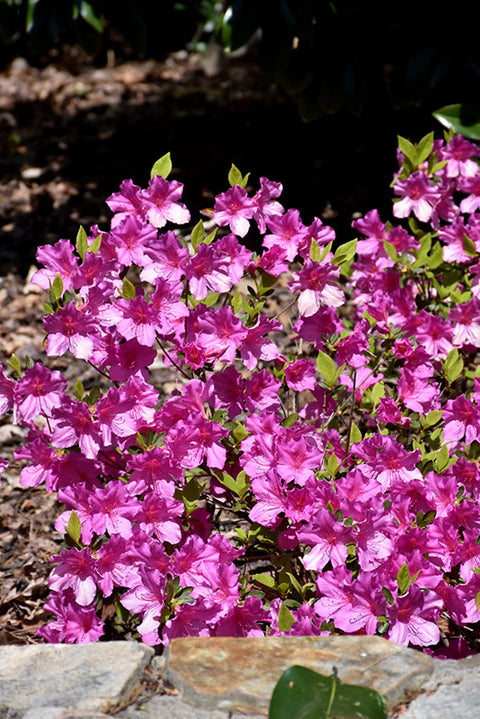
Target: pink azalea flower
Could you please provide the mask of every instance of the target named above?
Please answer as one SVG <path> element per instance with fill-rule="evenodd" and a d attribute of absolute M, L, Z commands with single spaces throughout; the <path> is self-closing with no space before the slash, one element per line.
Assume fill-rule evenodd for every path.
<path fill-rule="evenodd" d="M 285 380 L 288 387 L 297 391 L 310 390 L 314 390 L 316 385 L 315 374 L 316 370 L 314 361 L 306 359 L 297 359 L 292 363 L 287 365 L 285 372 Z"/>
<path fill-rule="evenodd" d="M 233 233 L 240 237 L 244 237 L 248 232 L 250 225 L 249 220 L 253 218 L 257 208 L 254 200 L 248 197 L 246 190 L 237 185 L 216 196 L 212 220 L 220 227 L 228 225 Z"/>
<path fill-rule="evenodd" d="M 301 220 L 298 210 L 289 209 L 286 213 L 278 217 L 270 217 L 267 222 L 268 229 L 270 230 L 270 234 L 266 234 L 263 240 L 263 246 L 268 248 L 277 247 L 283 248 L 284 256 L 287 261 L 293 261 L 298 253 L 300 244 L 302 243 L 307 234 L 307 228 Z"/>
<path fill-rule="evenodd" d="M 268 333 L 278 331 L 283 327 L 278 320 L 268 318 L 264 315 L 260 314 L 255 325 L 247 328 L 245 336 L 240 345 L 240 355 L 245 365 L 249 370 L 253 370 L 257 365 L 258 360 L 270 361 L 275 359 L 281 354 L 276 344 L 264 336 Z"/>
<path fill-rule="evenodd" d="M 204 350 L 205 354 L 208 359 L 217 359 L 232 362 L 237 350 L 248 333 L 247 329 L 244 327 L 240 319 L 235 316 L 230 306 L 226 306 L 216 310 L 210 310 L 198 316 L 198 330 L 195 337 L 195 342 Z"/>
<path fill-rule="evenodd" d="M 141 191 L 141 200 L 146 216 L 151 224 L 156 228 L 161 228 L 169 221 L 178 224 L 184 224 L 190 221 L 190 213 L 183 203 L 179 202 L 183 191 L 183 184 L 173 180 L 169 181 L 158 175 L 154 175 L 149 182 L 149 188 Z"/>
<path fill-rule="evenodd" d="M 74 548 L 63 551 L 61 554 L 52 556 L 52 561 L 58 564 L 52 571 L 49 580 L 49 588 L 54 591 L 63 591 L 71 587 L 75 595 L 75 601 L 81 606 L 89 606 L 94 600 L 96 592 L 96 572 L 95 561 L 91 554 L 91 550 L 87 548 L 80 550 Z"/>
<path fill-rule="evenodd" d="M 478 146 L 459 135 L 454 135 L 451 139 L 439 152 L 439 160 L 447 160 L 447 164 L 444 171 L 448 178 L 454 178 L 460 176 L 467 177 L 472 177 L 478 173 L 479 165 L 471 158 L 480 156 Z"/>
<path fill-rule="evenodd" d="M 74 276 L 78 268 L 78 260 L 74 255 L 74 248 L 71 242 L 65 239 L 62 239 L 53 245 L 43 245 L 39 247 L 36 252 L 36 259 L 43 267 L 35 272 L 31 278 L 31 283 L 37 285 L 46 291 L 59 273 L 63 283 L 63 289 L 62 296 L 65 291 L 71 289 Z"/>
<path fill-rule="evenodd" d="M 128 267 L 133 264 L 142 267 L 149 263 L 149 259 L 145 252 L 146 245 L 151 240 L 155 239 L 157 235 L 156 229 L 144 221 L 134 214 L 129 214 L 112 229 L 111 236 L 113 242 L 115 246 L 117 258 L 122 267 Z"/>
<path fill-rule="evenodd" d="M 184 274 L 185 270 L 185 265 L 189 256 L 188 249 L 182 245 L 174 232 L 170 230 L 160 236 L 156 240 L 145 247 L 145 254 L 148 259 L 144 265 L 140 275 L 140 279 L 145 282 L 149 282 L 153 284 L 160 277 L 172 282 L 176 282 L 180 280 Z"/>
<path fill-rule="evenodd" d="M 59 371 L 51 370 L 40 363 L 35 363 L 32 367 L 27 368 L 23 376 L 17 383 L 15 387 L 14 397 L 18 410 L 26 423 L 30 423 L 39 415 L 50 416 L 52 409 L 61 405 L 64 400 L 67 381 Z"/>
<path fill-rule="evenodd" d="M 257 223 L 260 233 L 264 234 L 266 230 L 266 222 L 271 216 L 280 215 L 284 212 L 284 208 L 276 199 L 281 195 L 283 188 L 281 183 L 268 180 L 268 178 L 260 177 L 260 188 L 254 196 L 253 200 L 255 204 L 255 211 L 253 217 Z"/>
<path fill-rule="evenodd" d="M 107 198 L 106 203 L 115 214 L 112 220 L 112 228 L 121 222 L 128 216 L 136 216 L 143 219 L 144 211 L 141 195 L 141 191 L 139 187 L 133 183 L 132 179 L 127 179 L 122 182 L 120 186 L 120 192 L 114 193 Z"/>
<path fill-rule="evenodd" d="M 189 259 L 185 266 L 185 276 L 189 284 L 189 288 L 196 300 L 205 299 L 210 291 L 222 293 L 227 292 L 231 289 L 233 282 L 229 274 L 228 265 L 228 259 L 226 255 L 219 254 L 215 245 L 200 244 L 195 255 Z"/>
<path fill-rule="evenodd" d="M 426 174 L 420 170 L 411 174 L 407 179 L 403 180 L 397 179 L 394 185 L 394 190 L 395 194 L 401 195 L 401 199 L 393 205 L 393 215 L 398 218 L 408 217 L 413 212 L 419 221 L 428 222 L 432 215 L 434 206 L 439 198 L 438 192 L 435 187 L 431 185 Z"/>
<path fill-rule="evenodd" d="M 287 284 L 292 292 L 300 291 L 298 302 L 299 314 L 308 317 L 313 315 L 323 306 L 338 307 L 346 301 L 344 293 L 337 284 L 340 272 L 339 267 L 334 267 L 331 263 L 333 255 L 329 252 L 321 263 L 315 263 L 308 259 L 300 270 L 294 273 L 292 280 Z"/>
<path fill-rule="evenodd" d="M 418 646 L 436 645 L 440 639 L 440 631 L 434 619 L 438 618 L 443 607 L 443 601 L 433 594 L 424 594 L 416 585 L 411 585 L 406 595 L 397 598 L 392 606 L 387 605 L 385 613 L 390 623 L 390 627 L 386 636 L 391 642 L 408 647 L 409 643 Z"/>
<path fill-rule="evenodd" d="M 48 335 L 46 349 L 48 355 L 63 355 L 68 349 L 76 357 L 80 359 L 89 359 L 94 347 L 94 337 L 98 337 L 98 326 L 86 313 L 77 308 L 73 302 L 68 302 L 64 307 L 60 308 L 53 314 L 47 315 L 43 321 L 44 328 Z"/>
<path fill-rule="evenodd" d="M 444 407 L 443 414 L 443 419 L 445 424 L 443 435 L 445 442 L 457 442 L 465 437 L 466 444 L 469 444 L 473 441 L 480 438 L 480 410 L 469 400 L 465 396 L 460 396 L 452 400 L 447 400 Z"/>
<path fill-rule="evenodd" d="M 460 203 L 459 208 L 461 213 L 475 213 L 480 207 L 480 174 L 478 173 L 471 177 L 460 177 L 458 183 L 458 189 L 468 195 Z"/>
<path fill-rule="evenodd" d="M 354 541 L 352 527 L 347 527 L 326 509 L 320 508 L 313 517 L 308 527 L 299 529 L 297 535 L 300 541 L 312 547 L 311 551 L 303 556 L 303 563 L 306 570 L 321 571 L 331 561 L 333 568 L 344 565 L 347 555 L 347 543 Z"/>
<path fill-rule="evenodd" d="M 75 601 L 74 594 L 70 591 L 60 593 L 52 592 L 49 598 L 44 605 L 44 609 L 56 615 L 57 619 L 48 623 L 45 627 L 39 627 L 36 634 L 50 643 L 57 643 L 61 642 L 83 644 L 98 641 L 104 634 L 104 624 L 97 616 L 94 604 L 87 606 L 79 606 Z"/>

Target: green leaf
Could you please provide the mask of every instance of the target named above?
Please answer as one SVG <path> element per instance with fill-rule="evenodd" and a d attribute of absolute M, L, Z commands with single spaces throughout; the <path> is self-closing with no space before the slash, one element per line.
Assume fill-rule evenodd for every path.
<path fill-rule="evenodd" d="M 228 180 L 231 187 L 235 185 L 242 186 L 243 177 L 239 169 L 232 163 L 230 170 L 228 174 Z"/>
<path fill-rule="evenodd" d="M 338 247 L 334 254 L 333 263 L 334 265 L 338 266 L 351 261 L 355 255 L 357 244 L 357 239 L 354 239 Z"/>
<path fill-rule="evenodd" d="M 150 175 L 152 179 L 155 175 L 159 175 L 165 179 L 167 178 L 170 173 L 172 169 L 171 155 L 169 151 L 168 153 L 163 156 L 156 161 L 152 167 Z"/>
<path fill-rule="evenodd" d="M 397 581 L 398 591 L 400 596 L 405 594 L 408 590 L 411 583 L 411 579 L 410 572 L 405 561 L 399 570 L 397 574 Z"/>
<path fill-rule="evenodd" d="M 293 615 L 284 602 L 282 602 L 279 609 L 278 616 L 278 627 L 280 631 L 289 631 L 295 620 L 294 619 Z"/>
<path fill-rule="evenodd" d="M 92 7 L 90 3 L 86 2 L 86 0 L 82 0 L 80 6 L 80 14 L 83 19 L 92 27 L 99 33 L 103 33 L 104 25 L 104 16 L 95 14 Z"/>
<path fill-rule="evenodd" d="M 293 426 L 296 422 L 298 418 L 298 414 L 295 412 L 293 412 L 284 419 L 281 423 L 282 426 L 288 428 Z"/>
<path fill-rule="evenodd" d="M 95 254 L 97 253 L 100 247 L 101 242 L 102 238 L 102 233 L 100 233 L 92 242 L 90 246 L 88 248 L 88 252 Z"/>
<path fill-rule="evenodd" d="M 9 364 L 17 375 L 21 376 L 21 366 L 20 361 L 16 355 L 12 353 L 10 360 L 9 359 Z"/>
<path fill-rule="evenodd" d="M 400 258 L 394 245 L 386 240 L 383 240 L 383 244 L 385 251 L 387 254 L 393 261 L 397 262 L 401 259 Z"/>
<path fill-rule="evenodd" d="M 69 519 L 67 527 L 67 534 L 73 541 L 76 545 L 80 545 L 81 529 L 81 525 L 80 520 L 74 510 L 72 510 Z"/>
<path fill-rule="evenodd" d="M 472 140 L 480 140 L 480 107 L 468 104 L 451 104 L 443 107 L 432 113 L 433 117 L 441 123 L 445 127 Z"/>
<path fill-rule="evenodd" d="M 316 364 L 316 369 L 321 373 L 329 387 L 333 387 L 336 379 L 336 367 L 335 363 L 331 358 L 331 357 L 324 352 L 320 350 L 317 357 Z"/>
<path fill-rule="evenodd" d="M 313 238 L 312 237 L 310 248 L 310 256 L 313 262 L 319 262 L 319 261 L 321 254 L 321 250 L 320 246 L 317 241 Z"/>
<path fill-rule="evenodd" d="M 267 587 L 271 588 L 275 588 L 275 580 L 270 574 L 262 573 L 260 574 L 252 575 L 252 580 L 257 582 Z"/>
<path fill-rule="evenodd" d="M 78 253 L 83 261 L 88 250 L 88 241 L 86 232 L 83 226 L 80 227 L 77 233 L 76 242 L 76 246 Z"/>
<path fill-rule="evenodd" d="M 215 227 L 212 232 L 207 235 L 203 241 L 204 244 L 209 245 L 214 240 L 217 233 L 218 228 L 216 227 Z"/>
<path fill-rule="evenodd" d="M 362 434 L 358 426 L 353 422 L 352 422 L 350 430 L 350 443 L 352 444 L 360 442 L 363 439 Z"/>
<path fill-rule="evenodd" d="M 434 140 L 434 132 L 431 132 L 422 138 L 418 144 L 416 149 L 417 151 L 417 164 L 424 162 L 429 156 L 433 150 Z"/>
<path fill-rule="evenodd" d="M 205 235 L 204 225 L 201 219 L 195 226 L 192 231 L 191 236 L 191 242 L 193 247 L 195 251 L 197 250 L 199 245 L 203 242 Z"/>
<path fill-rule="evenodd" d="M 132 299 L 136 297 L 135 287 L 131 281 L 125 276 L 123 280 L 122 291 L 122 296 L 126 299 Z"/>
<path fill-rule="evenodd" d="M 57 300 L 62 296 L 63 290 L 63 282 L 60 273 L 58 273 L 54 279 L 52 285 L 52 291 L 55 298 Z"/>
<path fill-rule="evenodd" d="M 84 389 L 82 381 L 81 381 L 79 377 L 76 382 L 74 388 L 74 395 L 78 401 L 82 401 L 83 399 L 84 393 Z"/>
<path fill-rule="evenodd" d="M 397 136 L 399 148 L 406 158 L 410 161 L 413 166 L 416 166 L 418 162 L 417 157 L 417 149 L 415 145 L 405 138 Z"/>
<path fill-rule="evenodd" d="M 420 422 L 423 428 L 426 429 L 434 425 L 441 419 L 443 412 L 442 410 L 433 410 L 428 413 L 426 417 L 420 416 Z"/>
<path fill-rule="evenodd" d="M 458 348 L 454 347 L 448 354 L 445 360 L 444 367 L 444 373 L 447 380 L 452 383 L 458 378 L 462 371 L 464 366 L 463 359 L 459 352 Z"/>
<path fill-rule="evenodd" d="M 445 443 L 439 450 L 436 455 L 435 462 L 437 471 L 440 473 L 449 466 L 450 462 L 450 457 L 448 447 Z"/>
<path fill-rule="evenodd" d="M 295 665 L 286 670 L 279 679 L 274 689 L 270 703 L 268 719 L 386 719 L 386 698 L 375 691 L 367 688 L 354 685 L 343 684 L 335 675 L 325 676 L 305 667 Z"/>
<path fill-rule="evenodd" d="M 476 257 L 478 254 L 477 250 L 473 241 L 465 234 L 464 233 L 462 240 L 462 242 L 463 248 L 466 253 L 467 254 L 472 257 Z"/>

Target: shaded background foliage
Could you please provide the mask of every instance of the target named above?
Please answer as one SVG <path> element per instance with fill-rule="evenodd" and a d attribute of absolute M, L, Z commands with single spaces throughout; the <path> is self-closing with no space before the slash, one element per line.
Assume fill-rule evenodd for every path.
<path fill-rule="evenodd" d="M 353 235 L 350 225 L 353 214 L 377 207 L 386 214 L 391 207 L 390 181 L 396 166 L 397 133 L 416 141 L 437 125 L 430 114 L 442 105 L 472 100 L 480 88 L 480 52 L 470 3 L 459 2 L 447 12 L 431 1 L 394 3 L 353 0 L 164 0 L 155 3 L 150 0 L 61 0 L 0 0 L 0 69 L 7 70 L 13 58 L 22 57 L 39 69 L 65 60 L 64 48 L 82 48 L 92 68 L 103 68 L 111 62 L 162 60 L 179 49 L 213 58 L 209 90 L 202 95 L 191 90 L 189 98 L 171 95 L 165 107 L 136 108 L 136 114 L 119 107 L 111 120 L 113 129 L 106 142 L 105 122 L 98 123 L 98 138 L 81 114 L 67 120 L 54 108 L 17 103 L 18 116 L 34 123 L 37 112 L 50 112 L 58 125 L 68 122 L 70 131 L 88 137 L 70 148 L 70 174 L 87 185 L 95 174 L 104 179 L 97 186 L 105 199 L 126 176 L 140 184 L 148 180 L 148 169 L 156 158 L 170 150 L 180 179 L 192 190 L 192 199 L 208 190 L 211 196 L 225 189 L 226 175 L 231 161 L 254 178 L 262 175 L 284 182 L 286 206 L 299 207 L 307 222 L 316 215 L 333 225 L 346 241 Z M 222 71 L 233 64 L 261 73 L 264 92 L 233 106 L 221 83 Z M 73 235 L 74 226 L 60 229 Z"/>

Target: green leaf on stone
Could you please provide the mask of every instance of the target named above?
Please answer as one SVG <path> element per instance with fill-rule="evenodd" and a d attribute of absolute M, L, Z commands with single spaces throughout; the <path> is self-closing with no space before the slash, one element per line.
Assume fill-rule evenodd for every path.
<path fill-rule="evenodd" d="M 151 170 L 150 176 L 152 179 L 155 175 L 159 175 L 165 179 L 167 178 L 170 173 L 172 169 L 172 165 L 171 156 L 170 152 L 169 152 L 163 156 L 156 161 L 153 166 Z"/>
<path fill-rule="evenodd" d="M 279 679 L 275 687 L 271 698 L 268 717 L 272 719 L 337 719 L 386 719 L 386 699 L 376 691 L 360 686 L 344 684 L 334 675 L 330 676 L 325 676 L 305 667 L 295 665 L 286 670 Z"/>

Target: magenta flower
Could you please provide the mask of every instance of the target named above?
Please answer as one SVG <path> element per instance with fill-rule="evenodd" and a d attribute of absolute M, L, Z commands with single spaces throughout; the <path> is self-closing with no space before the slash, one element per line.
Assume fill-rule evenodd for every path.
<path fill-rule="evenodd" d="M 63 551 L 61 554 L 52 556 L 52 561 L 58 564 L 52 571 L 49 580 L 49 588 L 54 591 L 63 591 L 71 587 L 75 595 L 75 601 L 81 606 L 86 606 L 91 604 L 95 598 L 96 590 L 96 572 L 95 561 L 92 556 L 90 549 L 87 548 L 80 550 L 74 548 Z"/>
<path fill-rule="evenodd" d="M 43 267 L 35 272 L 31 278 L 31 283 L 37 285 L 47 291 L 55 278 L 59 273 L 63 283 L 63 292 L 72 288 L 73 279 L 78 268 L 78 260 L 74 255 L 74 248 L 72 244 L 69 240 L 62 239 L 53 245 L 43 245 L 39 247 L 36 252 L 36 259 Z"/>
<path fill-rule="evenodd" d="M 134 264 L 143 267 L 149 263 L 149 258 L 146 254 L 146 247 L 151 240 L 155 240 L 157 236 L 157 230 L 134 214 L 129 214 L 111 230 L 111 238 L 115 246 L 117 259 L 122 267 L 128 267 Z"/>
<path fill-rule="evenodd" d="M 250 225 L 249 220 L 253 218 L 257 209 L 255 201 L 247 195 L 246 190 L 235 184 L 234 186 L 225 192 L 218 195 L 215 200 L 214 210 L 212 219 L 218 226 L 222 227 L 228 225 L 233 233 L 240 237 L 244 237 L 248 232 Z"/>
<path fill-rule="evenodd" d="M 123 181 L 120 186 L 120 192 L 114 193 L 107 198 L 106 203 L 111 210 L 115 213 L 112 219 L 112 227 L 114 227 L 127 217 L 136 216 L 143 219 L 144 214 L 144 210 L 142 202 L 140 187 L 134 184 L 132 180 L 128 179 Z"/>
<path fill-rule="evenodd" d="M 63 355 L 68 350 L 76 357 L 80 359 L 88 359 L 92 353 L 94 345 L 94 337 L 98 338 L 98 327 L 93 319 L 76 307 L 73 302 L 68 302 L 64 307 L 60 308 L 53 314 L 47 315 L 43 321 L 44 328 L 48 335 L 46 349 L 48 355 Z"/>
<path fill-rule="evenodd" d="M 190 213 L 183 203 L 179 202 L 183 191 L 183 185 L 175 180 L 168 181 L 159 175 L 154 175 L 150 180 L 148 189 L 141 190 L 141 200 L 146 216 L 151 224 L 156 228 L 161 228 L 169 221 L 178 224 L 184 224 L 190 221 Z"/>
<path fill-rule="evenodd" d="M 210 291 L 222 293 L 227 292 L 231 289 L 233 282 L 229 274 L 227 256 L 218 253 L 216 245 L 212 245 L 200 244 L 195 255 L 189 259 L 185 266 L 185 276 L 189 284 L 189 288 L 196 300 L 204 299 Z"/>
<path fill-rule="evenodd" d="M 461 176 L 469 178 L 477 174 L 480 165 L 471 158 L 480 156 L 478 146 L 459 135 L 454 135 L 451 139 L 439 152 L 439 160 L 447 160 L 447 164 L 444 171 L 448 178 L 453 178 Z"/>
<path fill-rule="evenodd" d="M 434 594 L 424 594 L 416 585 L 411 585 L 406 595 L 397 598 L 392 606 L 387 605 L 385 613 L 390 623 L 390 627 L 387 634 L 387 638 L 399 645 L 407 646 L 411 644 L 419 646 L 436 645 L 440 639 L 440 631 L 434 619 L 438 618 L 443 607 L 443 601 Z"/>
<path fill-rule="evenodd" d="M 439 199 L 438 190 L 430 184 L 429 180 L 426 174 L 420 170 L 411 174 L 407 179 L 403 180 L 397 179 L 394 185 L 394 191 L 396 195 L 401 195 L 401 199 L 393 205 L 393 213 L 395 217 L 400 218 L 408 217 L 413 212 L 419 221 L 428 222 L 432 215 L 435 205 Z"/>
<path fill-rule="evenodd" d="M 300 246 L 306 237 L 311 238 L 307 228 L 301 220 L 298 210 L 289 209 L 286 213 L 278 217 L 272 217 L 267 220 L 267 224 L 270 231 L 264 238 L 263 245 L 268 248 L 279 247 L 284 251 L 284 256 L 287 261 L 293 261 L 297 254 Z"/>
<path fill-rule="evenodd" d="M 145 282 L 149 282 L 153 284 L 160 277 L 172 282 L 176 282 L 181 279 L 185 271 L 185 265 L 189 256 L 188 249 L 182 245 L 174 232 L 169 230 L 164 234 L 159 236 L 155 242 L 145 247 L 145 253 L 148 259 L 143 268 L 140 275 L 140 279 Z"/>
<path fill-rule="evenodd" d="M 299 271 L 294 273 L 292 279 L 288 284 L 290 289 L 293 293 L 299 290 L 298 304 L 299 314 L 308 317 L 312 316 L 323 306 L 338 307 L 345 302 L 345 295 L 338 285 L 340 270 L 331 264 L 332 254 L 328 253 L 321 263 L 315 263 L 309 259 L 305 261 L 304 265 Z"/>
<path fill-rule="evenodd" d="M 50 370 L 40 363 L 35 363 L 32 367 L 27 369 L 22 377 L 15 386 L 15 403 L 25 422 L 30 423 L 39 415 L 50 416 L 52 409 L 61 405 L 64 400 L 67 381 L 59 371 Z"/>

